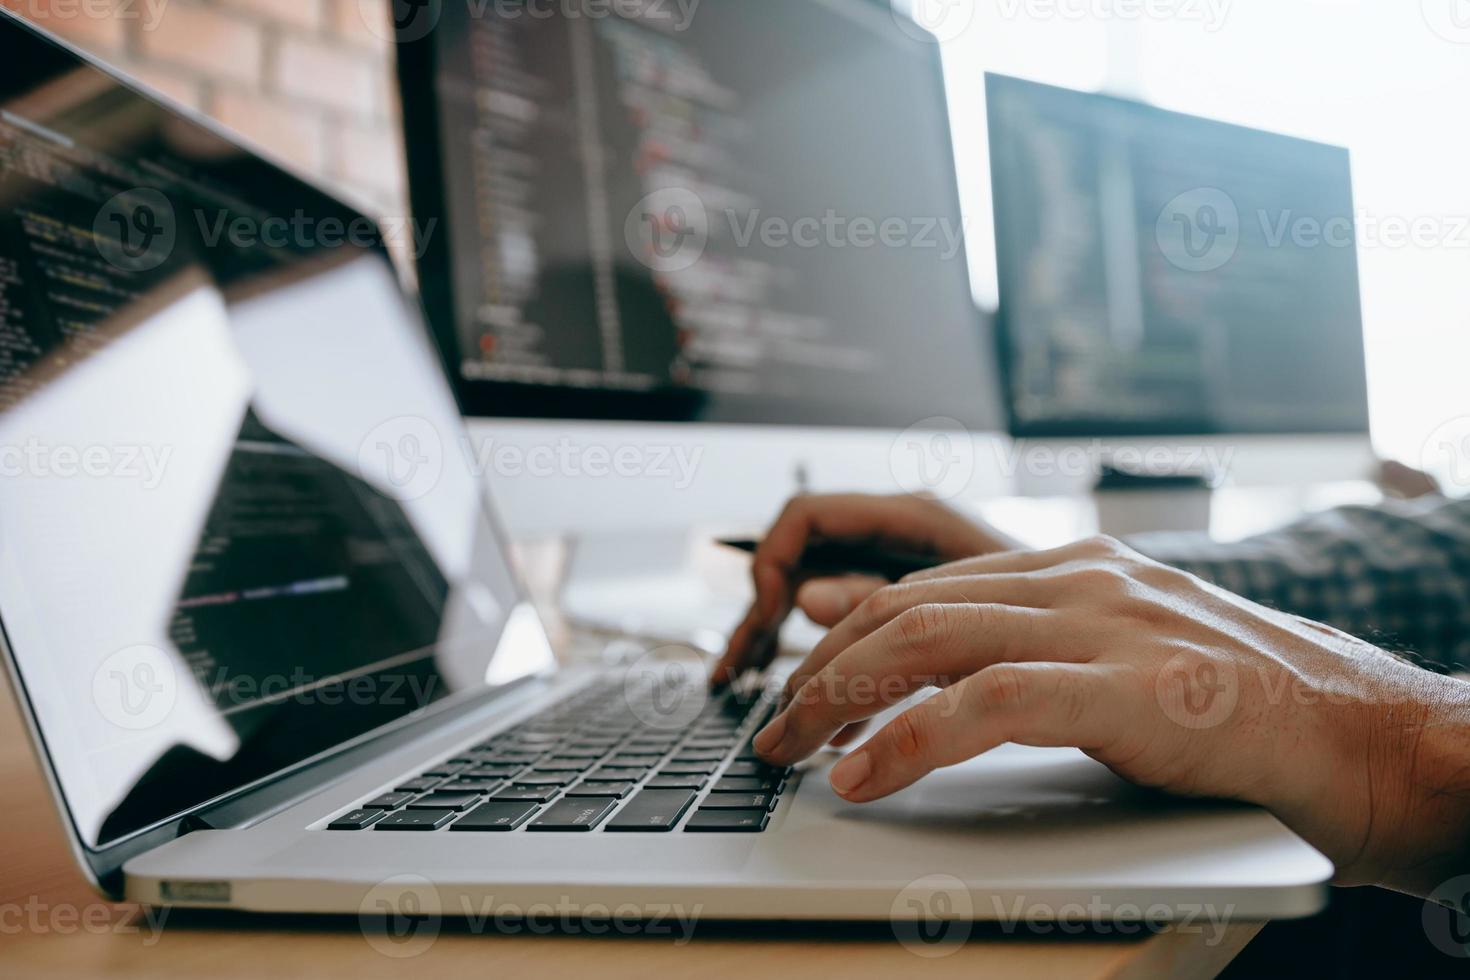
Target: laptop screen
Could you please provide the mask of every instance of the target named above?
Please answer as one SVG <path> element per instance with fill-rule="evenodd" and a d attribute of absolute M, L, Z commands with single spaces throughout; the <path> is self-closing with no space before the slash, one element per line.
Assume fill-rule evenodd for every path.
<path fill-rule="evenodd" d="M 0 40 L 11 64 L 0 82 L 0 612 L 7 644 L 81 840 L 95 849 L 451 699 L 547 668 L 550 649 L 508 566 L 463 441 L 457 411 L 416 313 L 402 296 L 376 224 L 129 88 L 8 18 L 0 17 Z"/>

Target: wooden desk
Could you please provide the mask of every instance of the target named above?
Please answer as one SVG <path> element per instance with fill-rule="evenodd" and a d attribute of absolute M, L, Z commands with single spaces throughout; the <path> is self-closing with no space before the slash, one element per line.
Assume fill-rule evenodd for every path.
<path fill-rule="evenodd" d="M 0 681 L 0 785 L 5 787 L 6 817 L 0 836 L 0 975 L 11 977 L 92 978 L 268 978 L 477 977 L 541 975 L 615 980 L 665 975 L 738 978 L 836 975 L 848 980 L 922 973 L 930 977 L 1039 978 L 1213 977 L 1257 934 L 1258 924 L 1232 925 L 1221 942 L 1211 946 L 1208 933 L 1165 933 L 1144 938 L 1037 939 L 984 928 L 937 958 L 920 958 L 898 943 L 887 925 L 834 928 L 767 928 L 697 925 L 692 942 L 680 946 L 671 938 L 475 934 L 447 923 L 428 950 L 413 959 L 390 959 L 369 946 L 354 917 L 322 918 L 152 911 L 165 916 L 156 930 L 138 910 L 101 901 L 77 871 L 6 681 Z"/>

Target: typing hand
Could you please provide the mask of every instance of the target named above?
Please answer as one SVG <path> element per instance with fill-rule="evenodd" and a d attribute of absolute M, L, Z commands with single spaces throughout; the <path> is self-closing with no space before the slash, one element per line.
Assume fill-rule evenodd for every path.
<path fill-rule="evenodd" d="M 756 749 L 773 764 L 792 765 L 822 748 L 837 733 L 933 685 L 942 690 L 897 717 L 831 769 L 832 788 L 851 802 L 873 801 L 906 787 L 936 768 L 954 765 L 1005 743 L 1078 747 L 1128 780 L 1182 794 L 1233 798 L 1265 805 L 1336 862 L 1342 882 L 1381 883 L 1424 894 L 1466 858 L 1470 817 L 1470 684 L 1431 674 L 1336 630 L 1266 609 L 1137 555 L 1115 541 L 1095 539 L 1053 551 L 997 554 L 958 562 L 874 591 L 831 631 L 793 675 L 788 688 L 789 705 L 757 736 Z"/>
<path fill-rule="evenodd" d="M 751 566 L 756 595 L 752 608 L 733 634 L 712 679 L 718 684 L 732 682 L 748 669 L 765 667 L 775 655 L 776 635 L 795 604 L 819 625 L 833 626 L 843 619 L 859 602 L 888 582 L 868 576 L 816 578 L 804 575 L 798 564 L 808 544 L 820 540 L 836 540 L 933 555 L 936 564 L 965 557 L 1016 548 L 1018 543 L 961 515 L 936 500 L 911 496 L 882 497 L 858 495 L 802 496 L 790 502 L 762 541 Z"/>

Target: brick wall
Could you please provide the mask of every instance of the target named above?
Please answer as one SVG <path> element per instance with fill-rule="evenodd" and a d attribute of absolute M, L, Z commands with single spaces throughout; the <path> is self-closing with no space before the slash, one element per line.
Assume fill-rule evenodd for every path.
<path fill-rule="evenodd" d="M 0 4 L 113 64 L 178 101 L 210 115 L 371 212 L 389 216 L 406 215 L 404 178 L 387 0 L 0 0 Z"/>

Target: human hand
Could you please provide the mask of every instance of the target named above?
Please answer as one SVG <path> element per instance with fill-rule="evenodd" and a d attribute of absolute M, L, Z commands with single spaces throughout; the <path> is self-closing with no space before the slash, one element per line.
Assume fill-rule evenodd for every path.
<path fill-rule="evenodd" d="M 1132 782 L 1186 795 L 1232 798 L 1264 805 L 1335 862 L 1342 883 L 1379 883 L 1424 895 L 1464 862 L 1470 839 L 1470 684 L 1431 674 L 1343 633 L 1250 603 L 1106 539 L 1095 539 L 1052 551 L 993 554 L 934 569 L 872 592 L 818 645 L 789 681 L 789 705 L 757 736 L 756 749 L 771 763 L 790 766 L 822 748 L 835 734 L 933 685 L 941 691 L 900 715 L 832 769 L 832 788 L 851 802 L 873 801 L 909 785 L 936 768 L 954 765 L 1005 743 L 1077 747 Z"/>
<path fill-rule="evenodd" d="M 752 568 L 756 596 L 750 611 L 734 632 L 712 678 L 718 684 L 731 682 L 748 669 L 762 669 L 775 656 L 776 634 L 795 605 L 821 626 L 834 626 L 871 593 L 889 583 L 870 576 L 812 578 L 803 575 L 798 564 L 808 545 L 820 540 L 836 540 L 934 556 L 935 565 L 965 557 L 1018 548 L 1019 543 L 990 528 L 969 519 L 935 499 L 913 496 L 830 495 L 798 497 L 789 503 L 765 537 L 754 557 Z"/>

